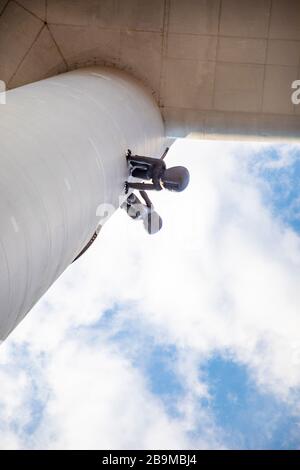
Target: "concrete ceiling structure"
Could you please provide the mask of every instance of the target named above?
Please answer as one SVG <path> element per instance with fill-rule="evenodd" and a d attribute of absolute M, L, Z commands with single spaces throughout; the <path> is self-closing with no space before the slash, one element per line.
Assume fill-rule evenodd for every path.
<path fill-rule="evenodd" d="M 293 105 L 291 98 L 291 83 L 300 77 L 300 0 L 292 0 L 8 0 L 0 0 L 0 79 L 6 82 L 9 89 L 83 66 L 95 64 L 108 64 L 130 72 L 150 87 L 161 108 L 166 124 L 167 134 L 173 136 L 185 136 L 192 132 L 203 138 L 255 138 L 299 139 L 300 131 L 300 105 Z"/>

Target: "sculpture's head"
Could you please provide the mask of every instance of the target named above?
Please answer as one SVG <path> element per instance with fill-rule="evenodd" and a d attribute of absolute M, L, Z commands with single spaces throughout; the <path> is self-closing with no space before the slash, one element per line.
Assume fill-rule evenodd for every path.
<path fill-rule="evenodd" d="M 172 167 L 166 170 L 162 178 L 162 183 L 165 189 L 172 191 L 180 192 L 184 190 L 188 186 L 190 178 L 189 171 L 185 167 L 179 166 L 175 166 L 177 167 Z"/>

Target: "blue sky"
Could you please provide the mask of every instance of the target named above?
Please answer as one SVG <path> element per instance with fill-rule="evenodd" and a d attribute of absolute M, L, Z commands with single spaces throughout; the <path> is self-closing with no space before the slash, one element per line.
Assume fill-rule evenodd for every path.
<path fill-rule="evenodd" d="M 199 365 L 199 376 L 204 378 L 209 387 L 209 398 L 199 399 L 199 406 L 212 412 L 218 425 L 224 434 L 223 439 L 229 449 L 294 449 L 299 447 L 300 441 L 300 421 L 299 416 L 293 414 L 293 410 L 283 402 L 277 399 L 276 395 L 265 393 L 258 388 L 247 366 L 237 361 L 226 352 L 222 354 L 216 353 Z M 185 389 L 184 379 L 176 374 L 172 366 L 178 359 L 180 353 L 173 344 L 157 344 L 154 337 L 136 328 L 133 322 L 127 320 L 112 338 L 120 346 L 124 341 L 124 346 L 139 337 L 139 341 L 143 348 L 143 352 L 139 351 L 132 358 L 133 365 L 141 370 L 147 379 L 149 390 L 162 401 L 169 415 L 175 417 L 179 416 L 178 408 Z M 118 305 L 105 313 L 98 325 L 92 328 L 110 328 L 118 313 Z M 286 222 L 285 214 L 281 214 Z"/>
<path fill-rule="evenodd" d="M 300 272 L 300 213 L 298 209 L 300 162 L 300 147 L 289 145 L 179 141 L 170 150 L 170 164 L 185 161 L 191 172 L 191 187 L 182 195 L 154 194 L 154 202 L 164 219 L 164 228 L 160 234 L 149 238 L 140 226 L 119 213 L 111 219 L 90 251 L 63 275 L 9 338 L 0 348 L 0 448 L 197 448 L 300 449 L 300 298 L 298 291 Z"/>
<path fill-rule="evenodd" d="M 297 428 L 298 417 L 293 415 L 291 410 L 272 395 L 261 392 L 256 386 L 247 367 L 232 360 L 217 356 L 211 359 L 204 367 L 206 373 L 207 381 L 210 385 L 212 398 L 209 406 L 212 408 L 218 422 L 228 437 L 228 446 L 232 448 L 255 449 L 293 449 L 299 446 L 299 435 L 295 437 L 294 432 Z"/>

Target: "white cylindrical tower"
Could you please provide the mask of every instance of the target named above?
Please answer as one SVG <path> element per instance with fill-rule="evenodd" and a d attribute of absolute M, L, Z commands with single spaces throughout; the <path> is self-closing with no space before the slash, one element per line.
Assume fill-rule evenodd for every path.
<path fill-rule="evenodd" d="M 91 238 L 99 223 L 99 205 L 106 204 L 117 209 L 127 175 L 125 155 L 128 148 L 137 154 L 159 156 L 164 144 L 164 129 L 161 115 L 150 93 L 138 82 L 123 72 L 103 67 L 92 67 L 78 70 L 18 88 L 7 93 L 6 104 L 0 107 L 0 340 L 4 339 L 24 317 L 31 308 L 74 259 Z"/>

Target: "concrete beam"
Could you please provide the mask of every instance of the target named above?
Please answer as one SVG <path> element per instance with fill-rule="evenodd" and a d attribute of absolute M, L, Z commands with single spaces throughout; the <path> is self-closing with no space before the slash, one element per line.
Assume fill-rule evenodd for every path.
<path fill-rule="evenodd" d="M 13 88 L 83 66 L 98 64 L 109 65 L 128 71 L 150 88 L 165 116 L 167 128 L 176 131 L 167 117 L 175 112 L 178 132 L 174 136 L 193 131 L 194 124 L 199 128 L 203 129 L 203 116 L 206 123 L 202 134 L 204 138 L 218 138 L 299 139 L 300 131 L 300 106 L 291 103 L 292 82 L 300 78 L 300 4 L 298 0 L 139 0 L 48 0 L 46 10 L 44 0 L 0 0 L 0 79 L 7 83 L 8 88 Z M 188 128 L 191 115 L 193 126 Z"/>

